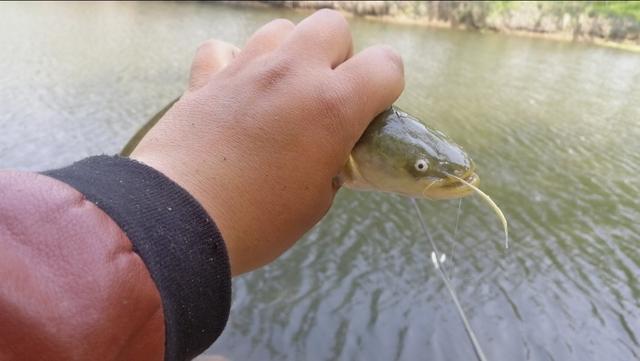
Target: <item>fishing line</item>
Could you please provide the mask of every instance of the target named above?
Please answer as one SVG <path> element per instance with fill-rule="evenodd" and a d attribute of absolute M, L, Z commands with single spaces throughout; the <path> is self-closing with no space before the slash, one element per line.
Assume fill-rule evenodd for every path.
<path fill-rule="evenodd" d="M 474 332 L 461 306 L 456 293 L 451 284 L 449 279 L 441 266 L 441 257 L 437 249 L 437 247 L 430 234 L 426 226 L 426 223 L 419 207 L 415 199 L 410 199 L 417 213 L 419 221 L 423 230 L 433 249 L 432 255 L 436 256 L 431 258 L 435 267 L 444 283 L 452 298 L 465 327 L 466 332 L 470 339 L 477 357 L 481 361 L 487 361 L 485 356 Z"/>
<path fill-rule="evenodd" d="M 450 253 L 451 265 L 452 263 L 451 269 L 449 272 L 450 279 L 453 280 L 454 278 L 454 261 L 455 259 L 454 254 L 457 243 L 456 242 L 456 238 L 459 226 L 459 222 L 461 214 L 463 198 L 460 198 L 458 204 L 456 215 L 456 220 L 454 230 L 452 236 L 453 241 L 452 244 Z"/>

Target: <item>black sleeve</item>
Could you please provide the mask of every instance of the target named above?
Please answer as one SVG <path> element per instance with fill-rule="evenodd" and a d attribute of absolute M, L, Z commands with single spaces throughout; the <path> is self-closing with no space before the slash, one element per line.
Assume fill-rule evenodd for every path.
<path fill-rule="evenodd" d="M 127 235 L 149 271 L 159 291 L 163 306 L 166 332 L 165 337 L 165 360 L 170 361 L 190 360 L 208 348 L 220 335 L 228 319 L 231 301 L 231 280 L 229 260 L 223 239 L 215 224 L 198 202 L 186 191 L 163 174 L 148 166 L 128 158 L 102 155 L 87 158 L 65 168 L 44 172 L 44 174 L 69 184 L 83 194 L 112 218 Z"/>

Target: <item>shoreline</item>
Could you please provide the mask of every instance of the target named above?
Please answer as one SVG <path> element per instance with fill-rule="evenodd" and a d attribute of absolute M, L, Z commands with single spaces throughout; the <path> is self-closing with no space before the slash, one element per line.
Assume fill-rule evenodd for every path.
<path fill-rule="evenodd" d="M 632 42 L 619 42 L 597 38 L 588 38 L 580 37 L 576 38 L 568 33 L 549 33 L 524 30 L 512 30 L 475 29 L 462 25 L 455 26 L 446 21 L 426 21 L 422 19 L 414 19 L 406 17 L 384 16 L 373 16 L 369 15 L 361 16 L 348 12 L 342 10 L 336 9 L 349 18 L 360 17 L 369 21 L 380 22 L 405 26 L 415 26 L 428 28 L 458 30 L 483 34 L 494 34 L 517 37 L 541 39 L 567 43 L 587 44 L 637 53 L 640 53 L 640 45 Z M 310 13 L 314 10 L 302 8 L 294 8 L 292 10 Z"/>
<path fill-rule="evenodd" d="M 640 22 L 627 17 L 619 17 L 608 14 L 596 14 L 593 9 L 571 2 L 567 5 L 535 1 L 521 2 L 475 2 L 469 1 L 445 2 L 353 1 L 240 1 L 224 3 L 242 7 L 273 8 L 284 8 L 299 12 L 310 13 L 322 8 L 329 8 L 339 11 L 350 19 L 357 17 L 371 21 L 410 26 L 445 29 L 461 30 L 483 34 L 503 34 L 509 36 L 535 38 L 568 43 L 579 43 L 640 53 Z M 568 9 L 559 6 L 574 6 Z M 506 5 L 500 3 L 512 3 Z"/>

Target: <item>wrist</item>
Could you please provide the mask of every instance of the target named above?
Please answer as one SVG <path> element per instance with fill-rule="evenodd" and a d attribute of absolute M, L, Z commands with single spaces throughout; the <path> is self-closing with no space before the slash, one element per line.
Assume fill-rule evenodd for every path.
<path fill-rule="evenodd" d="M 241 240 L 248 237 L 240 226 L 237 221 L 243 219 L 243 215 L 235 213 L 235 208 L 227 205 L 243 203 L 241 194 L 237 194 L 231 190 L 222 188 L 223 181 L 213 181 L 225 178 L 194 171 L 185 165 L 193 162 L 180 160 L 175 152 L 171 158 L 157 152 L 153 152 L 137 149 L 131 154 L 131 158 L 153 168 L 166 176 L 188 192 L 202 207 L 217 226 L 226 246 L 229 258 L 232 276 L 236 276 L 257 267 L 251 267 L 250 262 L 242 259 L 238 244 L 242 244 Z M 209 164 L 208 169 L 212 168 Z"/>

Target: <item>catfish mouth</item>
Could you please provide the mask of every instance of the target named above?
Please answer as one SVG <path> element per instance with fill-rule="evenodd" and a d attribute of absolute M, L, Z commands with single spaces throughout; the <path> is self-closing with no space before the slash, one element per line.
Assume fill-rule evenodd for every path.
<path fill-rule="evenodd" d="M 471 188 L 468 185 L 454 178 L 448 177 L 452 180 L 451 181 L 441 186 L 442 189 L 454 189 L 462 187 L 467 188 Z M 469 172 L 472 173 L 464 177 L 460 177 L 465 181 L 470 184 L 476 186 L 479 184 L 479 177 L 475 172 L 471 171 Z"/>
<path fill-rule="evenodd" d="M 466 184 L 452 177 L 445 174 L 443 178 L 431 186 L 427 187 L 423 193 L 423 195 L 427 198 L 438 200 L 455 199 L 466 197 L 474 193 L 474 190 Z M 473 170 L 469 170 L 464 177 L 459 177 L 473 186 L 478 186 L 480 180 L 478 175 Z"/>

